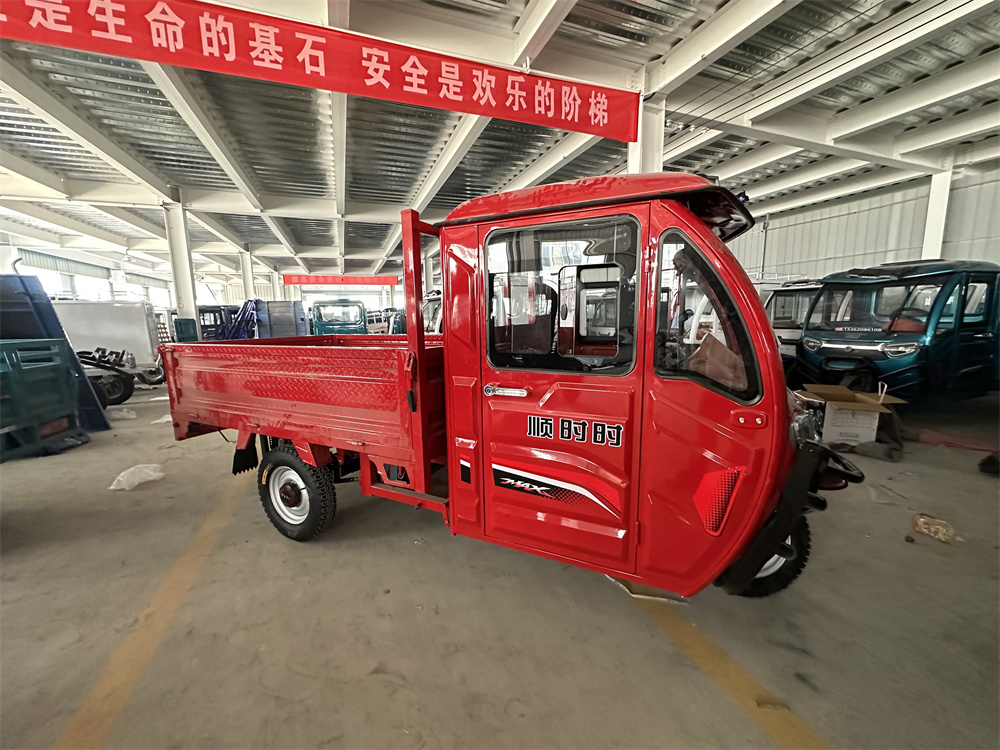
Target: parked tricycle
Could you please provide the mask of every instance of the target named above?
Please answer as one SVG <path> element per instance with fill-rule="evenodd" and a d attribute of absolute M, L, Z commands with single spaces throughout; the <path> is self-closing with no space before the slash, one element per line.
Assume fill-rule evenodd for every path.
<path fill-rule="evenodd" d="M 999 317 L 997 287 L 1000 266 L 991 262 L 928 260 L 886 264 L 834 274 L 822 279 L 822 289 L 813 303 L 798 350 L 798 363 L 809 382 L 846 385 L 860 391 L 872 391 L 882 383 L 890 393 L 913 403 L 932 398 L 964 398 L 978 396 L 997 386 L 999 363 L 997 341 Z"/>
<path fill-rule="evenodd" d="M 806 513 L 827 507 L 819 492 L 862 480 L 861 472 L 816 439 L 815 427 L 789 396 L 775 339 L 755 288 L 724 243 L 750 229 L 754 219 L 734 194 L 697 175 L 666 173 L 592 178 L 479 198 L 460 205 L 438 226 L 427 225 L 411 210 L 402 212 L 406 336 L 327 336 L 227 343 L 168 344 L 164 348 L 175 433 L 179 440 L 227 428 L 238 432 L 233 472 L 256 468 L 259 496 L 272 525 L 290 539 L 306 542 L 328 528 L 336 512 L 335 482 L 358 472 L 361 492 L 440 512 L 452 531 L 689 597 L 713 582 L 730 593 L 759 597 L 783 589 L 803 571 L 811 548 Z M 420 234 L 439 236 L 443 268 L 443 335 L 425 333 L 421 289 Z"/>

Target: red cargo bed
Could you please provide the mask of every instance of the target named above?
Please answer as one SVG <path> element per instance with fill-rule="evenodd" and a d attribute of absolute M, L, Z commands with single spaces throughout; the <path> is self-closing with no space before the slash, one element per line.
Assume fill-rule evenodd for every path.
<path fill-rule="evenodd" d="M 407 390 L 416 390 L 415 359 L 408 357 L 406 336 L 319 336 L 207 343 L 171 343 L 162 347 L 176 439 L 181 440 L 221 428 L 291 440 L 300 445 L 320 446 L 359 453 L 380 468 L 386 463 L 406 467 L 445 461 L 445 438 L 442 336 L 427 336 L 419 364 L 426 369 L 426 393 L 414 393 L 415 411 L 411 411 Z M 421 411 L 426 412 L 428 429 L 421 442 L 415 438 Z"/>

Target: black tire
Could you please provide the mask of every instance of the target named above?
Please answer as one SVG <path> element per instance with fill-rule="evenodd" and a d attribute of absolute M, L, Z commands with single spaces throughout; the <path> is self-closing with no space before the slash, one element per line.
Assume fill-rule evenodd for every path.
<path fill-rule="evenodd" d="M 107 393 L 100 381 L 100 378 L 93 378 L 89 380 L 91 386 L 102 410 L 106 410 L 108 406 Z"/>
<path fill-rule="evenodd" d="M 303 461 L 293 446 L 285 444 L 265 452 L 258 470 L 258 492 L 265 511 L 273 526 L 287 538 L 301 542 L 306 542 L 321 534 L 333 521 L 336 511 L 335 477 L 331 466 L 313 467 Z"/>
<path fill-rule="evenodd" d="M 101 383 L 107 397 L 107 403 L 110 405 L 119 405 L 126 402 L 133 396 L 135 385 L 133 376 L 114 375 L 102 379 Z"/>
<path fill-rule="evenodd" d="M 740 596 L 756 598 L 769 596 L 786 588 L 800 575 L 808 562 L 811 546 L 811 539 L 808 524 L 804 516 L 800 516 L 786 541 L 795 551 L 795 558 L 788 560 L 782 560 L 780 566 L 770 574 L 756 578 L 751 583 L 744 591 L 740 592 Z M 765 563 L 765 568 L 772 562 Z"/>

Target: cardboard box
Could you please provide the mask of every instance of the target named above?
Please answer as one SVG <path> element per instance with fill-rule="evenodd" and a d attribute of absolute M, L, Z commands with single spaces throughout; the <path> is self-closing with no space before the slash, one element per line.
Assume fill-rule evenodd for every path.
<path fill-rule="evenodd" d="M 806 384 L 803 391 L 797 391 L 796 396 L 804 401 L 811 401 L 825 404 L 824 422 L 821 434 L 824 441 L 830 444 L 840 443 L 854 445 L 875 441 L 881 414 L 891 413 L 888 405 L 906 402 L 894 396 L 871 393 L 857 393 L 844 386 L 834 385 Z"/>

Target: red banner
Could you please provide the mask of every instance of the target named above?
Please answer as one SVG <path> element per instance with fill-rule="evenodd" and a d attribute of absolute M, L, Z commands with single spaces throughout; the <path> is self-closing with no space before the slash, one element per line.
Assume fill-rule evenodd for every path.
<path fill-rule="evenodd" d="M 283 274 L 283 281 L 284 285 L 379 285 L 396 286 L 399 282 L 398 277 L 386 275 L 368 276 L 301 275 L 291 274 Z"/>
<path fill-rule="evenodd" d="M 333 91 L 574 131 L 625 141 L 636 141 L 639 106 L 639 93 L 549 77 L 445 55 L 347 32 L 192 0 L 3 0 L 0 10 L 0 37 Z"/>

